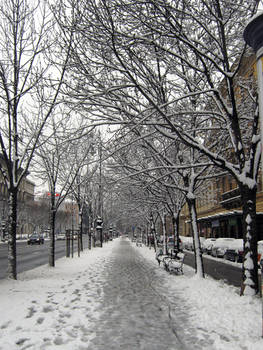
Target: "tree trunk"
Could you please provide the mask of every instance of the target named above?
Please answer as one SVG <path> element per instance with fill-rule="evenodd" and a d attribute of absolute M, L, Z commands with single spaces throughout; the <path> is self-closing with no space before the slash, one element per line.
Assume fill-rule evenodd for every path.
<path fill-rule="evenodd" d="M 55 194 L 53 193 L 51 193 L 51 201 L 50 220 L 50 237 L 49 256 L 49 266 L 54 267 L 55 265 L 55 220 L 56 216 L 55 199 Z"/>
<path fill-rule="evenodd" d="M 83 251 L 83 216 L 82 207 L 79 206 L 79 237 L 80 251 Z"/>
<path fill-rule="evenodd" d="M 153 225 L 153 231 L 152 232 L 154 240 L 154 249 L 156 253 L 158 247 L 157 242 L 156 229 L 155 231 L 154 223 Z"/>
<path fill-rule="evenodd" d="M 195 259 L 195 266 L 196 274 L 200 277 L 204 278 L 204 271 L 202 253 L 200 243 L 199 234 L 197 225 L 196 204 L 196 199 L 192 197 L 192 198 L 187 197 L 187 204 L 188 204 L 191 221 L 193 238 L 194 249 Z"/>
<path fill-rule="evenodd" d="M 179 243 L 179 213 L 174 215 L 173 214 L 172 220 L 174 236 L 174 248 L 179 251 L 180 246 Z"/>
<path fill-rule="evenodd" d="M 16 280 L 17 278 L 17 268 L 16 247 L 16 239 L 17 217 L 17 188 L 12 188 L 9 192 L 9 197 L 8 204 L 9 208 L 8 219 L 8 265 L 7 272 L 8 278 Z"/>
<path fill-rule="evenodd" d="M 243 228 L 244 250 L 244 254 L 242 270 L 242 278 L 241 295 L 255 295 L 258 291 L 258 277 L 257 254 L 257 242 L 258 240 L 256 222 L 256 194 L 257 190 L 256 187 L 250 190 L 249 186 L 240 184 L 239 187 L 240 189 L 243 206 L 242 226 Z"/>
<path fill-rule="evenodd" d="M 166 231 L 165 218 L 165 214 L 163 214 L 163 216 L 161 218 L 162 222 L 163 234 L 163 252 L 166 256 L 167 252 L 168 254 L 167 249 L 167 236 Z"/>
<path fill-rule="evenodd" d="M 93 227 L 92 232 L 92 244 L 93 248 L 95 248 L 96 232 L 94 219 L 92 222 L 92 229 Z"/>
<path fill-rule="evenodd" d="M 91 250 L 91 227 L 89 222 L 88 227 L 88 249 Z"/>
<path fill-rule="evenodd" d="M 148 248 L 149 244 L 149 229 L 150 231 L 151 229 L 151 222 L 150 224 L 150 230 L 149 228 L 149 223 L 147 223 L 146 228 L 146 245 Z"/>

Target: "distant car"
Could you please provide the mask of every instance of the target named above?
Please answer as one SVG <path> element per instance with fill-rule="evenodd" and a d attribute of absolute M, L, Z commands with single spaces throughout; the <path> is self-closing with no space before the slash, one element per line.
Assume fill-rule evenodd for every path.
<path fill-rule="evenodd" d="M 29 245 L 37 244 L 41 245 L 39 244 L 44 244 L 44 239 L 42 235 L 35 233 L 34 233 L 28 238 L 27 243 Z"/>
<path fill-rule="evenodd" d="M 59 240 L 65 240 L 66 239 L 66 235 L 64 234 L 57 234 L 56 239 Z"/>
<path fill-rule="evenodd" d="M 232 244 L 229 242 L 233 242 L 236 240 L 233 238 L 218 238 L 212 248 L 211 256 L 223 258 L 227 248 L 229 247 L 229 243 Z"/>
<path fill-rule="evenodd" d="M 243 260 L 244 248 L 243 244 L 244 245 L 243 239 L 236 239 L 232 242 L 229 242 L 229 246 L 227 248 L 225 252 L 224 258 L 231 261 L 236 262 L 242 262 Z"/>
<path fill-rule="evenodd" d="M 208 238 L 204 240 L 201 244 L 202 249 L 203 253 L 210 254 L 211 254 L 212 248 L 216 241 L 216 238 Z"/>

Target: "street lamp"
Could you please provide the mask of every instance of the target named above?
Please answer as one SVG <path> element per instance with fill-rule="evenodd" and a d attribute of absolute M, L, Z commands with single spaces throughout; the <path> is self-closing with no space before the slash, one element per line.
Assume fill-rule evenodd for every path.
<path fill-rule="evenodd" d="M 148 244 L 149 244 L 151 250 L 152 235 L 153 237 L 154 231 L 154 224 L 153 219 L 153 215 L 151 212 L 150 217 L 150 235 Z"/>
<path fill-rule="evenodd" d="M 103 244 L 102 229 L 102 221 L 101 217 L 98 216 L 97 221 L 96 229 L 100 238 L 100 245 L 102 248 Z"/>
<path fill-rule="evenodd" d="M 4 240 L 5 238 L 6 223 L 5 218 L 5 205 L 6 201 L 4 197 L 2 200 L 2 211 L 1 226 L 1 239 Z"/>
<path fill-rule="evenodd" d="M 244 31 L 244 39 L 247 44 L 253 48 L 256 53 L 257 67 L 258 89 L 258 97 L 259 111 L 260 127 L 261 145 L 263 148 L 263 12 L 260 12 L 252 18 L 247 25 Z M 261 267 L 261 280 L 262 302 L 263 306 L 263 264 Z M 262 167 L 261 171 L 263 175 L 263 154 L 261 154 Z M 263 307 L 262 309 L 262 338 L 263 336 Z"/>
<path fill-rule="evenodd" d="M 113 236 L 113 230 L 111 225 L 109 228 L 109 239 L 112 240 L 113 239 L 112 234 Z"/>

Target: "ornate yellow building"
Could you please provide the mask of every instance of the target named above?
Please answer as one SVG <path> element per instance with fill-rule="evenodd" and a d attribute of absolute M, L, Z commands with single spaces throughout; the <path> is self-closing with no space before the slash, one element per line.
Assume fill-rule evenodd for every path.
<path fill-rule="evenodd" d="M 17 234 L 18 238 L 22 237 L 25 234 L 29 234 L 33 232 L 33 225 L 31 224 L 30 215 L 31 210 L 29 209 L 32 207 L 34 200 L 34 194 L 35 184 L 26 177 L 22 181 L 18 193 L 18 199 Z M 5 228 L 8 215 L 8 192 L 7 187 L 0 172 L 0 220 L 1 224 L 0 229 L 1 235 L 1 239 L 4 239 L 5 233 Z M 0 157 L 0 163 L 1 161 L 1 155 Z"/>
<path fill-rule="evenodd" d="M 200 236 L 206 237 L 225 237 L 242 238 L 242 222 L 241 224 L 242 212 L 239 188 L 238 188 L 234 179 L 229 175 L 223 175 L 214 180 L 210 180 L 206 187 L 206 190 L 199 195 L 197 201 L 197 210 L 198 224 Z M 262 184 L 260 180 L 258 186 L 256 209 L 257 207 L 257 223 L 259 235 L 259 240 L 263 239 L 263 199 Z M 187 236 L 192 236 L 188 209 L 185 204 L 180 216 L 180 234 Z"/>

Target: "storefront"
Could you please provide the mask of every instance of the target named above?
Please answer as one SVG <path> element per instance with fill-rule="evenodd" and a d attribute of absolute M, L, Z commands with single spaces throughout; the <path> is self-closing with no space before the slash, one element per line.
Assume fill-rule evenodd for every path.
<path fill-rule="evenodd" d="M 203 217 L 198 219 L 198 224 L 200 235 L 207 238 L 212 237 L 216 238 L 220 237 L 243 238 L 242 221 L 242 211 L 233 211 L 229 212 L 224 212 L 209 216 Z M 259 240 L 263 240 L 263 213 L 257 213 L 257 228 L 259 236 Z"/>
<path fill-rule="evenodd" d="M 229 213 L 224 212 L 209 216 L 203 217 L 198 219 L 198 224 L 200 232 L 205 234 L 201 236 L 208 237 L 215 237 L 213 238 L 223 237 L 242 238 L 242 212 L 240 211 L 227 212 Z"/>

